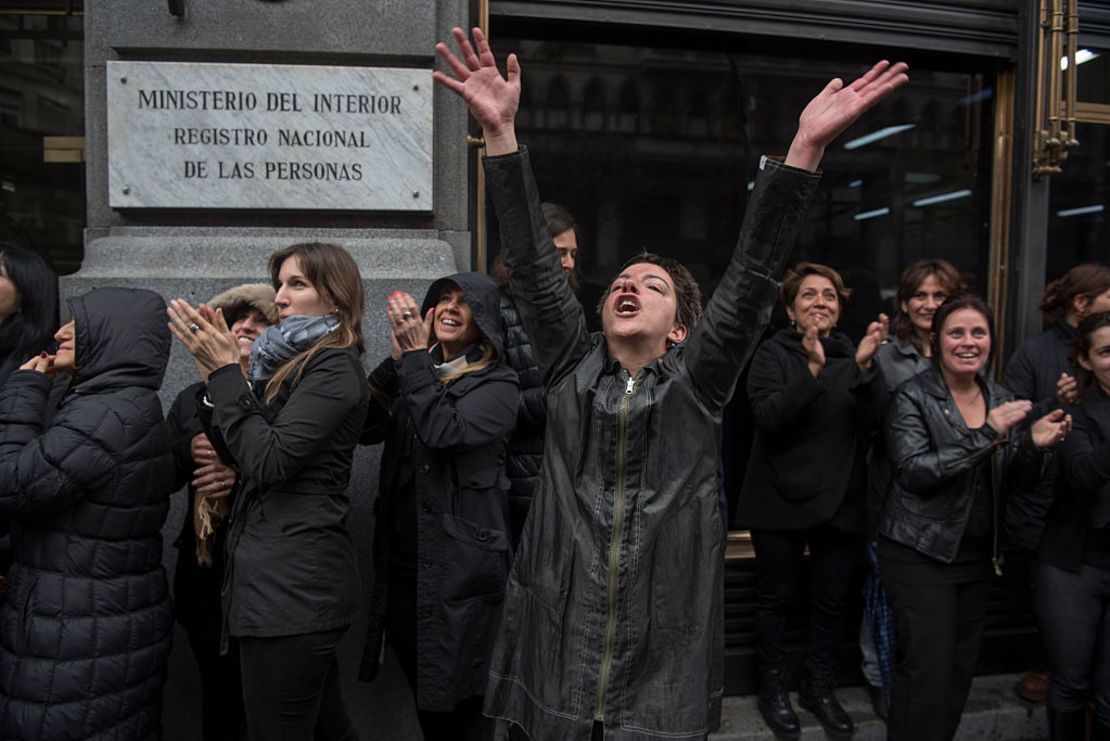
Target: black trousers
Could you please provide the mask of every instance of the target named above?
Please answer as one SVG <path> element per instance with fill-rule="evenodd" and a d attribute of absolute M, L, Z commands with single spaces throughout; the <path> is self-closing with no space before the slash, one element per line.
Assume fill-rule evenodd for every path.
<path fill-rule="evenodd" d="M 969 693 L 974 669 L 978 656 L 991 574 L 989 562 L 944 564 L 880 537 L 879 543 L 880 571 L 895 616 L 897 647 L 890 713 L 887 721 L 888 741 L 948 741 L 954 737 Z"/>
<path fill-rule="evenodd" d="M 757 588 L 755 603 L 755 624 L 756 642 L 761 665 L 768 666 L 780 665 L 785 657 L 782 642 L 787 610 L 802 576 L 806 545 L 810 550 L 810 625 L 806 669 L 813 682 L 832 682 L 839 646 L 843 632 L 846 604 L 853 580 L 853 573 L 862 552 L 863 535 L 844 533 L 824 524 L 810 529 L 793 531 L 752 530 L 751 535 L 756 556 Z"/>
<path fill-rule="evenodd" d="M 487 718 L 482 714 L 483 696 L 479 695 L 461 700 L 451 712 L 434 712 L 421 709 L 417 703 L 417 716 L 425 741 L 490 741 L 494 738 L 495 724 L 493 719 Z M 415 591 L 391 582 L 386 610 L 386 624 L 392 647 L 415 698 L 418 697 L 416 642 L 416 600 Z"/>
<path fill-rule="evenodd" d="M 1044 642 L 1047 648 L 1050 681 L 1048 704 L 1054 711 L 1065 712 L 1081 710 L 1093 700 L 1097 718 L 1102 724 L 1110 726 L 1110 570 L 1083 565 L 1075 573 L 1041 562 L 1036 575 L 1035 604 Z"/>
<path fill-rule="evenodd" d="M 336 645 L 347 628 L 343 627 L 327 631 L 272 638 L 239 638 L 239 645 L 244 704 L 250 741 L 357 741 L 358 737 L 347 715 L 339 684 Z"/>
<path fill-rule="evenodd" d="M 202 706 L 201 715 L 204 741 L 239 741 L 245 737 L 245 721 L 238 649 L 238 644 L 233 642 L 227 655 L 220 656 L 220 638 L 218 625 L 214 631 L 207 624 L 184 626 L 200 673 Z"/>

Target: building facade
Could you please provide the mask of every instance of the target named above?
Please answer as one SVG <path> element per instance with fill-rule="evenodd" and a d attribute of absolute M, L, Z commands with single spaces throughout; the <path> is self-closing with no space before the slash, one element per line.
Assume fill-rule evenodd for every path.
<path fill-rule="evenodd" d="M 487 27 L 498 55 L 517 52 L 524 72 L 518 136 L 532 151 L 542 194 L 574 212 L 582 230 L 582 302 L 592 307 L 604 281 L 627 257 L 643 249 L 681 258 L 710 293 L 732 249 L 760 155 L 784 152 L 803 104 L 833 76 L 854 77 L 879 58 L 906 60 L 912 82 L 853 126 L 826 155 L 822 183 L 799 242 L 798 257 L 828 263 L 856 280 L 860 323 L 888 304 L 901 268 L 914 258 L 942 257 L 956 264 L 996 310 L 1003 357 L 1043 326 L 1035 305 L 1045 283 L 1081 261 L 1110 261 L 1110 2 L 979 0 L 911 3 L 847 0 L 659 0 L 316 0 L 0 0 L 0 240 L 30 245 L 52 260 L 66 295 L 107 284 L 138 285 L 200 301 L 235 283 L 264 278 L 265 257 L 278 246 L 310 238 L 340 242 L 355 255 L 367 284 L 369 363 L 389 349 L 383 301 L 394 288 L 418 292 L 440 274 L 490 265 L 498 250 L 495 219 L 484 200 L 475 127 L 449 92 L 426 92 L 424 186 L 404 190 L 421 204 L 379 200 L 336 208 L 350 184 L 313 177 L 289 197 L 190 206 L 198 189 L 184 183 L 181 200 L 129 201 L 174 153 L 172 140 L 143 163 L 123 162 L 131 142 L 114 137 L 124 126 L 117 100 L 125 70 L 175 69 L 200 81 L 209 64 L 224 70 L 217 80 L 240 82 L 247 67 L 288 69 L 300 81 L 309 67 L 417 72 L 430 88 L 435 45 L 454 25 Z M 745 693 L 755 684 L 748 613 L 755 578 L 743 533 L 732 534 L 728 575 L 728 689 Z M 1002 584 L 994 594 L 984 670 L 1018 670 L 1033 632 L 1026 611 Z M 367 451 L 357 465 L 355 526 L 369 578 L 370 505 L 376 479 L 376 451 Z M 362 723 L 374 723 L 375 707 L 406 696 L 403 688 L 361 687 L 347 685 Z M 192 366 L 176 347 L 165 389 L 166 404 L 192 377 Z M 181 679 L 171 679 L 169 708 L 180 720 L 195 701 Z M 385 191 L 402 189 L 388 174 L 366 172 Z M 348 637 L 352 667 L 362 639 L 357 628 Z M 179 640 L 174 667 L 187 673 L 184 641 Z M 842 680 L 853 681 L 853 659 L 847 645 Z M 183 513 L 175 509 L 166 532 L 175 532 Z M 329 80 L 307 90 L 330 95 Z M 734 440 L 742 463 L 746 440 Z M 225 109 L 211 120 L 235 120 Z M 803 639 L 801 616 L 791 633 Z"/>

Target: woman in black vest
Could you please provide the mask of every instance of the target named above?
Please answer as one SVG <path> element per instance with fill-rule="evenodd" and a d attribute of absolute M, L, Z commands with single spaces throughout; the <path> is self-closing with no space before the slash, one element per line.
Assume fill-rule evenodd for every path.
<path fill-rule="evenodd" d="M 1059 467 L 1053 504 L 1039 549 L 1041 563 L 1035 575 L 1035 606 L 1048 656 L 1049 674 L 1048 704 L 1052 741 L 1083 741 L 1088 703 L 1094 701 L 1095 711 L 1091 740 L 1110 740 L 1110 647 L 1106 644 L 1110 633 L 1110 312 L 1100 312 L 1082 320 L 1076 331 L 1075 344 L 1080 400 L 1073 408 L 1073 431 L 1059 447 Z"/>
<path fill-rule="evenodd" d="M 783 636 L 787 607 L 801 577 L 805 548 L 809 546 L 811 614 L 806 671 L 799 697 L 801 705 L 815 714 L 827 732 L 836 737 L 850 737 L 855 727 L 833 693 L 835 663 L 842 632 L 845 605 L 862 546 L 866 521 L 861 426 L 854 387 L 871 368 L 873 358 L 887 332 L 886 316 L 871 324 L 857 349 L 846 336 L 834 330 L 848 293 L 839 274 L 830 267 L 804 262 L 789 271 L 782 285 L 782 298 L 793 326 L 774 335 L 755 352 L 748 380 L 748 394 L 757 427 L 739 504 L 741 523 L 750 528 L 757 559 L 756 640 L 760 663 L 759 706 L 767 725 L 783 737 L 797 737 L 801 729 L 785 688 Z"/>
<path fill-rule="evenodd" d="M 505 460 L 520 398 L 516 372 L 502 365 L 503 338 L 498 287 L 490 277 L 476 273 L 461 273 L 433 282 L 420 309 L 408 294 L 394 293 L 388 313 L 393 332 L 393 352 L 369 377 L 372 401 L 364 443 L 386 442 L 381 464 L 374 551 L 377 566 L 362 679 L 373 679 L 386 634 L 414 694 L 424 740 L 492 740 L 492 722 L 482 716 L 482 701 L 511 558 L 510 519 Z"/>
<path fill-rule="evenodd" d="M 170 328 L 194 356 L 213 405 L 212 422 L 238 466 L 242 484 L 231 511 L 222 604 L 225 642 L 229 636 L 238 640 L 247 726 L 252 739 L 309 739 L 346 741 L 357 738 L 346 712 L 339 684 L 336 645 L 354 618 L 360 587 L 355 548 L 346 523 L 351 504 L 347 491 L 353 455 L 364 422 L 369 396 L 361 363 L 363 291 L 357 264 L 344 249 L 328 243 L 301 243 L 277 251 L 268 260 L 281 325 L 268 328 L 252 347 L 247 377 L 241 372 L 239 344 L 218 310 L 195 309 L 179 298 L 171 303 Z"/>

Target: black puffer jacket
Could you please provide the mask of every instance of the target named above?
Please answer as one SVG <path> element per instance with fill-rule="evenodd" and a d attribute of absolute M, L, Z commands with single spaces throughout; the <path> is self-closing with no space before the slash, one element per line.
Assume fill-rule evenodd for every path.
<path fill-rule="evenodd" d="M 862 376 L 855 362 L 855 350 L 847 336 L 837 332 L 821 339 L 827 361 L 816 378 L 809 370 L 801 335 L 796 329 L 783 329 L 761 345 L 753 357 L 748 378 L 748 394 L 757 427 L 739 505 L 740 524 L 750 529 L 799 530 L 827 523 L 848 534 L 862 532 L 866 521 L 862 463 L 861 426 L 855 390 Z"/>
<path fill-rule="evenodd" d="M 76 327 L 76 372 L 56 412 L 46 406 L 51 380 L 38 372 L 16 371 L 0 394 L 0 515 L 12 518 L 15 562 L 7 578 L 7 599 L 0 606 L 0 739 L 153 739 L 160 735 L 161 694 L 174 619 L 162 560 L 161 528 L 167 513 L 174 471 L 157 395 L 171 347 L 163 299 L 149 290 L 98 289 L 68 302 Z"/>
<path fill-rule="evenodd" d="M 523 321 L 508 292 L 503 292 L 500 301 L 500 309 L 505 328 L 505 363 L 517 373 L 520 384 L 521 400 L 516 423 L 510 442 L 506 471 L 510 484 L 509 499 L 512 543 L 518 543 L 537 483 L 542 462 L 546 419 L 546 392 Z"/>
<path fill-rule="evenodd" d="M 1015 427 L 1008 436 L 1000 438 L 988 424 L 973 430 L 968 429 L 939 371 L 933 366 L 900 386 L 887 409 L 885 419 L 886 443 L 895 474 L 880 520 L 880 534 L 946 564 L 955 560 L 974 503 L 975 479 L 987 458 L 991 464 L 985 469 L 993 499 L 994 556 L 996 560 L 999 517 L 1006 493 L 1019 479 L 1039 476 L 1045 456 L 1033 446 L 1027 426 Z M 988 410 L 1013 399 L 1013 393 L 980 376 L 979 381 Z"/>
<path fill-rule="evenodd" d="M 508 442 L 520 402 L 516 373 L 498 363 L 459 377 L 444 387 L 433 364 L 442 359 L 438 354 L 413 350 L 397 361 L 387 357 L 369 377 L 374 396 L 363 442 L 386 442 L 381 464 L 374 544 L 375 576 L 367 640 L 360 677 L 369 681 L 376 675 L 383 636 L 391 563 L 400 548 L 415 554 L 417 702 L 421 710 L 450 712 L 460 700 L 484 693 L 491 649 L 499 623 L 505 583 L 511 559 L 507 481 L 504 471 Z M 448 280 L 460 286 L 482 334 L 502 353 L 502 329 L 496 283 L 480 273 L 463 273 L 432 283 L 421 314 L 426 314 Z M 415 509 L 415 543 L 397 543 L 393 526 L 399 507 Z M 481 353 L 474 345 L 466 353 L 474 361 Z"/>
<path fill-rule="evenodd" d="M 1029 417 L 1037 418 L 1059 407 L 1056 392 L 1056 384 L 1062 373 L 1076 374 L 1069 359 L 1075 329 L 1062 320 L 1045 332 L 1022 343 L 1007 365 L 1002 384 L 1020 398 L 1032 401 L 1035 406 Z M 1009 494 L 1004 520 L 1004 530 L 1007 540 L 1012 544 L 1026 550 L 1034 550 L 1040 540 L 1053 499 L 1054 485 L 1058 470 L 1056 457 L 1050 457 L 1046 462 L 1044 474 L 1040 478 L 1019 482 Z"/>
<path fill-rule="evenodd" d="M 358 351 L 351 347 L 320 349 L 305 363 L 302 374 L 291 373 L 272 402 L 264 403 L 265 388 L 260 384 L 253 393 L 236 362 L 211 372 L 207 386 L 214 408 L 212 421 L 237 464 L 243 486 L 233 502 L 227 537 L 227 564 L 222 595 L 224 636 L 273 637 L 323 631 L 350 625 L 358 607 L 360 585 L 355 548 L 346 524 L 351 501 L 347 490 L 354 451 L 364 423 L 369 396 Z"/>

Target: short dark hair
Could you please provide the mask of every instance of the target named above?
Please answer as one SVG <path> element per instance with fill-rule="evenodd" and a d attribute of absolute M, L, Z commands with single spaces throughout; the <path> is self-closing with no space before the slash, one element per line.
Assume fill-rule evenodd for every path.
<path fill-rule="evenodd" d="M 541 205 L 544 218 L 552 237 L 567 231 L 573 231 L 577 240 L 581 245 L 581 237 L 578 224 L 573 216 L 566 208 L 559 204 L 544 201 Z"/>
<path fill-rule="evenodd" d="M 655 265 L 665 270 L 674 284 L 676 297 L 676 320 L 678 324 L 685 326 L 688 332 L 692 331 L 701 320 L 703 311 L 700 287 L 688 269 L 677 260 L 644 251 L 627 260 L 618 271 L 618 276 L 632 265 L 644 263 Z M 601 315 L 606 301 L 610 294 L 609 288 L 612 284 L 611 280 L 608 287 L 602 293 L 597 309 L 599 316 Z"/>
<path fill-rule="evenodd" d="M 940 337 L 945 323 L 951 314 L 962 309 L 973 309 L 985 317 L 991 342 L 991 346 L 985 367 L 989 367 L 993 358 L 995 348 L 994 337 L 995 336 L 993 314 L 988 304 L 981 298 L 973 294 L 963 294 L 958 296 L 948 298 L 934 313 L 931 330 L 932 334 L 930 341 L 933 362 L 939 367 L 940 361 Z"/>
<path fill-rule="evenodd" d="M 833 285 L 841 305 L 846 304 L 851 295 L 852 290 L 848 289 L 839 273 L 831 267 L 821 264 L 810 262 L 801 262 L 789 269 L 783 281 L 780 292 L 785 307 L 791 307 L 805 278 L 811 275 L 817 275 L 828 279 Z"/>
<path fill-rule="evenodd" d="M 1085 393 L 1094 387 L 1095 381 L 1093 373 L 1082 366 L 1078 361 L 1079 357 L 1086 357 L 1092 348 L 1092 336 L 1098 330 L 1110 326 L 1110 311 L 1105 311 L 1088 315 L 1078 324 L 1073 342 L 1071 358 L 1081 392 Z"/>

